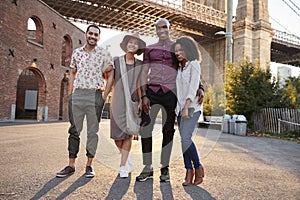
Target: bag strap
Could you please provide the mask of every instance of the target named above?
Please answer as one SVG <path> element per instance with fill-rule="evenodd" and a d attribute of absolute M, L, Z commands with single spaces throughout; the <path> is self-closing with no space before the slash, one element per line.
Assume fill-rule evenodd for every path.
<path fill-rule="evenodd" d="M 125 103 L 126 107 L 130 109 L 130 107 L 129 103 L 131 99 L 130 90 L 128 79 L 127 69 L 126 71 L 125 68 L 126 70 L 126 65 L 125 61 L 124 56 L 120 56 L 119 59 L 120 64 L 121 78 L 124 88 L 125 99 Z"/>

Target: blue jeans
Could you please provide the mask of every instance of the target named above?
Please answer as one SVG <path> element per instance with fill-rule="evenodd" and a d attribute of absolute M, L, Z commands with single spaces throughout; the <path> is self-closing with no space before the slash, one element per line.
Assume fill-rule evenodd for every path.
<path fill-rule="evenodd" d="M 199 111 L 194 113 L 192 118 L 186 119 L 179 116 L 177 118 L 178 125 L 181 138 L 181 142 L 183 155 L 184 163 L 186 169 L 191 169 L 195 168 L 196 169 L 200 167 L 201 166 L 200 161 L 195 144 L 192 140 L 192 135 L 194 131 L 197 122 L 200 116 L 201 112 L 202 111 Z"/>

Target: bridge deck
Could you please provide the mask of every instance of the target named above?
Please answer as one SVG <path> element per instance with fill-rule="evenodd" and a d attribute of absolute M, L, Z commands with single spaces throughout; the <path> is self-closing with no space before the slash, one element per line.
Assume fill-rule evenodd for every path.
<path fill-rule="evenodd" d="M 271 60 L 275 62 L 281 63 L 285 63 L 293 65 L 298 66 L 300 65 L 300 37 L 284 32 L 276 30 L 274 30 L 275 32 L 274 36 L 272 40 L 271 49 Z"/>
<path fill-rule="evenodd" d="M 68 19 L 75 20 L 88 23 L 92 22 L 102 27 L 126 31 L 134 29 L 138 29 L 140 34 L 149 35 L 155 35 L 153 25 L 156 19 L 160 17 L 164 17 L 168 19 L 172 25 L 172 32 L 175 37 L 183 34 L 191 34 L 199 41 L 206 41 L 214 39 L 214 33 L 225 28 L 226 14 L 223 12 L 207 6 L 188 0 L 183 1 L 183 4 L 176 7 L 171 7 L 165 3 L 169 1 L 131 0 L 98 0 L 80 1 L 52 0 L 40 0 L 64 16 Z"/>
<path fill-rule="evenodd" d="M 191 35 L 197 41 L 203 44 L 207 42 L 211 42 L 216 40 L 215 33 L 221 30 L 225 31 L 226 15 L 224 12 L 215 9 L 190 0 L 182 0 L 180 4 L 173 1 L 165 0 L 78 0 L 38 0 L 44 3 L 62 15 L 67 19 L 87 23 L 94 23 L 102 27 L 123 31 L 138 30 L 139 34 L 152 36 L 156 35 L 153 26 L 156 19 L 162 17 L 167 18 L 171 24 L 171 36 L 174 40 L 182 34 Z M 286 33 L 275 30 L 275 34 L 271 46 L 271 60 L 275 62 L 287 63 L 288 64 L 300 65 L 300 38 Z"/>

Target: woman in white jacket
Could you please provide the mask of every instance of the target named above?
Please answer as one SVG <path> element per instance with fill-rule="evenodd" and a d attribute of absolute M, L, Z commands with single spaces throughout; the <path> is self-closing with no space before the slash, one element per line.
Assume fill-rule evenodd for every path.
<path fill-rule="evenodd" d="M 188 37 L 181 37 L 176 41 L 172 47 L 172 50 L 175 54 L 175 60 L 178 64 L 178 71 L 176 80 L 177 94 L 177 98 L 178 98 L 176 110 L 178 124 L 181 137 L 181 141 L 184 163 L 186 170 L 186 176 L 184 181 L 183 186 L 187 186 L 192 184 L 197 185 L 203 182 L 204 172 L 203 168 L 200 162 L 196 147 L 192 139 L 192 135 L 194 131 L 197 122 L 201 113 L 201 106 L 197 102 L 198 98 L 196 94 L 200 81 L 200 76 L 201 72 L 200 65 L 200 53 L 196 43 L 192 38 Z"/>

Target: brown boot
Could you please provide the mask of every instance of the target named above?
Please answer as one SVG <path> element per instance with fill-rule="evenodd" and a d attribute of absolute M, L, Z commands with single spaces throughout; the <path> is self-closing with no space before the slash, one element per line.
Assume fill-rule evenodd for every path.
<path fill-rule="evenodd" d="M 193 184 L 194 170 L 192 169 L 187 169 L 186 174 L 185 181 L 181 184 L 184 186 L 188 186 L 192 184 Z"/>
<path fill-rule="evenodd" d="M 186 181 L 186 180 L 188 176 L 188 174 L 189 172 L 187 168 L 186 173 L 184 180 Z"/>
<path fill-rule="evenodd" d="M 204 169 L 201 165 L 199 168 L 195 169 L 195 174 L 194 185 L 197 185 L 202 183 L 203 181 L 204 173 Z"/>

